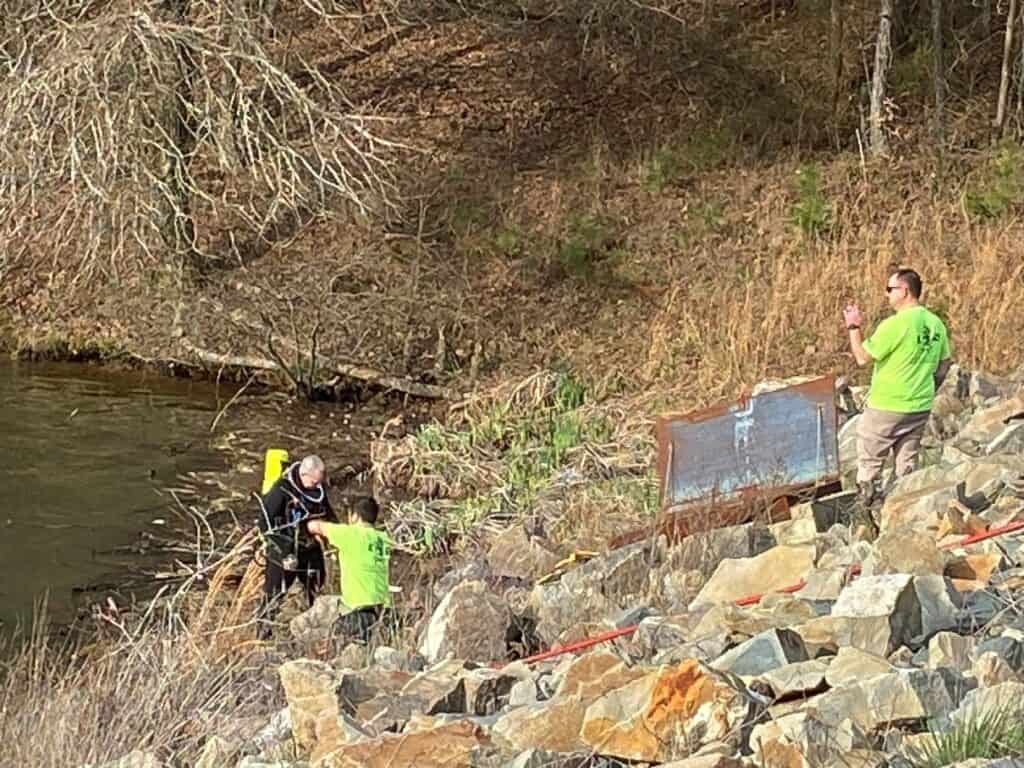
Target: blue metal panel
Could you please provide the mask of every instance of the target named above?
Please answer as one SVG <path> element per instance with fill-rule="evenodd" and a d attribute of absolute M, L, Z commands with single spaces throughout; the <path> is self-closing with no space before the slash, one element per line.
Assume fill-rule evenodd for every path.
<path fill-rule="evenodd" d="M 767 500 L 805 488 L 835 482 L 839 477 L 836 411 L 832 376 L 757 395 L 739 403 L 681 416 L 666 416 L 658 420 L 658 466 L 661 482 L 663 507 L 676 507 L 696 502 L 725 503 L 759 497 Z"/>

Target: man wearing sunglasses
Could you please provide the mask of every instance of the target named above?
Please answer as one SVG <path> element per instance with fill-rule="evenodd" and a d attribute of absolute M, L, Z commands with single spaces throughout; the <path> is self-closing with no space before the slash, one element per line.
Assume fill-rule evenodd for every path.
<path fill-rule="evenodd" d="M 880 480 L 883 464 L 890 452 L 895 454 L 895 476 L 900 477 L 915 469 L 922 438 L 931 410 L 935 392 L 947 373 L 951 362 L 947 329 L 937 316 L 921 305 L 922 281 L 918 273 L 910 269 L 900 269 L 889 277 L 886 287 L 888 302 L 895 313 L 881 322 L 866 341 L 862 335 L 863 314 L 855 304 L 847 306 L 843 313 L 852 351 L 858 366 L 873 362 L 873 373 L 866 407 L 858 425 L 858 457 L 857 480 L 865 526 L 872 537 L 877 534 L 877 522 L 872 519 L 871 509 L 880 496 Z"/>

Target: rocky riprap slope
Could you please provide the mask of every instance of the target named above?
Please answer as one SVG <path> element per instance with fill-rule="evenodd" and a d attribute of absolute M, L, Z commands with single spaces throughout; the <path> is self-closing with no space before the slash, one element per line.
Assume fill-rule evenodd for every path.
<path fill-rule="evenodd" d="M 642 542 L 564 569 L 560 578 L 542 580 L 560 558 L 545 541 L 516 526 L 492 542 L 488 555 L 448 574 L 435 585 L 436 608 L 421 624 L 417 649 L 347 647 L 334 661 L 294 657 L 277 669 L 287 706 L 261 727 L 210 735 L 201 768 L 398 767 L 575 768 L 620 765 L 670 765 L 674 768 L 907 766 L 941 734 L 998 711 L 1018 721 L 1024 716 L 1024 572 L 1019 531 L 961 546 L 964 538 L 1024 521 L 1024 392 L 1019 381 L 954 370 L 939 396 L 929 435 L 929 464 L 892 486 L 880 511 L 882 532 L 874 542 L 854 541 L 850 531 L 850 493 L 799 506 L 789 521 L 771 524 L 754 523 L 700 533 L 671 546 L 664 540 Z M 530 665 L 506 660 L 509 640 L 527 635 L 545 647 L 636 624 L 636 631 L 613 641 Z M 291 623 L 296 636 L 314 641 L 331 614 L 322 605 Z M 107 768 L 160 766 L 153 756 L 135 752 Z M 957 763 L 970 766 L 1024 765 L 1007 759 Z M 853 422 L 843 427 L 842 448 L 848 459 Z M 764 597 L 746 606 L 736 602 L 754 592 Z"/>

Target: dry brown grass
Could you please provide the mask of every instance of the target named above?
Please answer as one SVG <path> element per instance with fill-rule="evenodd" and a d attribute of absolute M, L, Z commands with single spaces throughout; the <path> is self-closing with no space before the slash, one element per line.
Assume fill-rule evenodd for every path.
<path fill-rule="evenodd" d="M 233 739 L 242 720 L 249 716 L 266 719 L 282 705 L 264 683 L 263 646 L 252 639 L 251 604 L 260 582 L 248 572 L 237 591 L 226 584 L 236 574 L 243 551 L 237 548 L 214 573 L 206 593 L 191 595 L 187 589 L 154 602 L 144 616 L 131 618 L 108 616 L 101 621 L 99 639 L 89 644 L 61 641 L 49 635 L 44 617 L 20 648 L 15 648 L 0 674 L 0 737 L 4 746 L 0 765 L 57 768 L 110 761 L 138 749 L 193 765 L 207 739 L 218 732 Z M 178 608 L 188 603 L 195 605 L 194 619 Z"/>

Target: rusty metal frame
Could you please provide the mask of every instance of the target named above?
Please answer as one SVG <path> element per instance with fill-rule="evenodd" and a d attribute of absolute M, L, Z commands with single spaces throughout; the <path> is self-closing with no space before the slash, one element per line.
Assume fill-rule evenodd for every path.
<path fill-rule="evenodd" d="M 789 505 L 795 501 L 809 499 L 837 491 L 840 487 L 840 472 L 838 458 L 838 414 L 835 403 L 835 380 L 831 375 L 687 413 L 669 413 L 658 418 L 655 429 L 657 445 L 656 469 L 659 482 L 659 531 L 674 541 L 702 530 L 739 524 L 761 517 L 770 522 L 788 518 Z M 694 495 L 676 502 L 671 498 L 672 474 L 679 453 L 671 429 L 681 422 L 690 425 L 698 425 L 747 411 L 754 413 L 753 401 L 764 398 L 785 398 L 790 401 L 805 400 L 817 410 L 816 451 L 822 451 L 813 476 L 790 482 L 780 478 L 777 482 L 759 481 L 717 492 Z M 618 546 L 652 536 L 651 528 L 634 531 L 615 538 L 610 544 Z M 780 407 L 783 412 L 790 406 Z"/>

